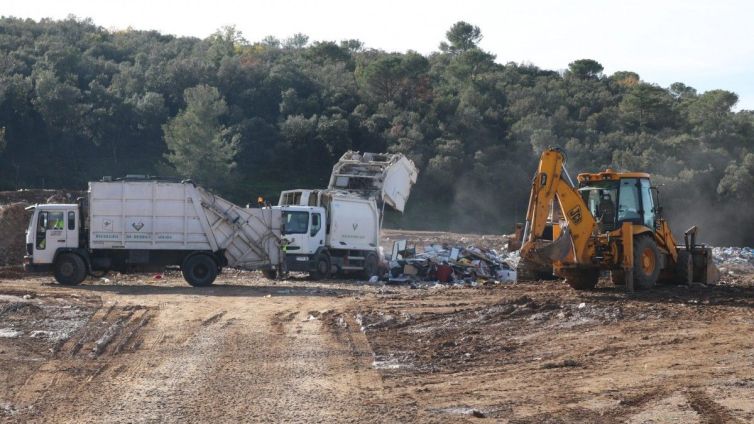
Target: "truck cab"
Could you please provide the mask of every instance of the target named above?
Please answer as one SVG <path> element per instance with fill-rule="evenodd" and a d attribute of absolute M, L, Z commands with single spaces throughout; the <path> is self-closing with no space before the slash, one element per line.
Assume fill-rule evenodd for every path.
<path fill-rule="evenodd" d="M 61 250 L 78 248 L 80 239 L 80 209 L 78 204 L 43 204 L 30 207 L 33 211 L 26 233 L 26 254 L 24 258 L 24 268 L 29 271 L 43 271 L 51 269 L 57 255 Z"/>
<path fill-rule="evenodd" d="M 321 207 L 305 206 L 281 206 L 280 209 L 282 213 L 282 222 L 281 235 L 286 241 L 284 247 L 287 270 L 294 271 L 311 272 L 316 270 L 316 257 L 325 247 L 326 228 L 325 230 L 326 214 L 325 209 Z M 327 273 L 328 269 L 323 271 Z"/>
<path fill-rule="evenodd" d="M 401 154 L 382 154 L 347 151 L 333 168 L 327 189 L 301 189 L 282 191 L 277 206 L 272 208 L 282 210 L 283 236 L 287 241 L 285 262 L 289 271 L 307 271 L 313 275 L 322 277 L 334 272 L 358 272 L 367 278 L 378 274 L 380 257 L 379 243 L 383 212 L 386 205 L 402 213 L 411 190 L 416 181 L 418 173 L 413 163 Z"/>
<path fill-rule="evenodd" d="M 374 199 L 345 193 L 339 191 L 298 189 L 281 192 L 279 205 L 272 208 L 281 210 L 283 223 L 282 236 L 286 241 L 286 263 L 289 271 L 297 271 L 308 272 L 316 277 L 325 277 L 332 273 L 353 272 L 361 272 L 368 278 L 378 272 L 379 249 L 380 212 Z"/>

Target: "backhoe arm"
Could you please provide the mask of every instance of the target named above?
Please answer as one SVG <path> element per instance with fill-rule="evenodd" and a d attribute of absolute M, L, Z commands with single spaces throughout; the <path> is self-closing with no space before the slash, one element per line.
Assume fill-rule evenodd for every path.
<path fill-rule="evenodd" d="M 521 252 L 522 257 L 532 258 L 542 252 L 537 242 L 541 240 L 553 200 L 557 199 L 567 224 L 561 233 L 561 237 L 551 245 L 563 247 L 556 249 L 551 249 L 545 256 L 549 256 L 551 260 L 562 261 L 566 257 L 561 252 L 553 257 L 553 250 L 568 251 L 572 252 L 576 263 L 585 264 L 590 263 L 592 254 L 588 248 L 588 243 L 596 225 L 596 221 L 571 180 L 564 166 L 565 162 L 565 155 L 560 149 L 547 149 L 541 156 L 538 169 L 533 181 L 528 208 Z"/>

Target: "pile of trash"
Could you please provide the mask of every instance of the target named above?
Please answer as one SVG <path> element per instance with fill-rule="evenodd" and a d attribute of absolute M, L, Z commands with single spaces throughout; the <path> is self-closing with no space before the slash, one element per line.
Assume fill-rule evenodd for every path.
<path fill-rule="evenodd" d="M 712 250 L 713 256 L 713 260 L 723 274 L 748 273 L 754 273 L 754 250 L 750 247 L 714 247 Z"/>
<path fill-rule="evenodd" d="M 0 266 L 17 265 L 22 264 L 25 253 L 25 231 L 28 225 L 31 214 L 31 211 L 24 210 L 29 204 L 20 202 L 8 205 L 0 206 Z"/>
<path fill-rule="evenodd" d="M 426 246 L 422 253 L 417 253 L 415 248 L 406 248 L 405 239 L 394 244 L 392 257 L 388 262 L 389 270 L 389 282 L 397 284 L 403 283 L 430 282 L 435 282 L 443 284 L 479 284 L 491 282 L 516 282 L 516 264 L 518 260 L 518 251 L 510 254 L 500 254 L 496 250 L 471 246 L 463 247 L 444 244 L 433 244 Z"/>

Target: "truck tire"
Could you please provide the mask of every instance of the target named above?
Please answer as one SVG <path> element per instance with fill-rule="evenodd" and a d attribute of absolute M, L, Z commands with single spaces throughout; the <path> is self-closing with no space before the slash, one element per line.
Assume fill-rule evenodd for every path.
<path fill-rule="evenodd" d="M 644 235 L 640 235 L 634 238 L 634 288 L 637 290 L 647 290 L 654 287 L 658 279 L 660 272 L 660 254 L 657 244 L 652 236 Z"/>
<path fill-rule="evenodd" d="M 569 270 L 566 274 L 566 283 L 574 289 L 577 290 L 593 290 L 596 286 L 598 282 L 600 273 L 598 269 L 580 269 L 578 270 Z"/>
<path fill-rule="evenodd" d="M 379 259 L 375 253 L 369 253 L 365 258 L 364 262 L 364 266 L 363 275 L 366 279 L 368 279 L 375 275 L 379 275 Z"/>
<path fill-rule="evenodd" d="M 315 269 L 310 275 L 315 279 L 326 279 L 330 277 L 331 273 L 331 261 L 329 256 L 325 253 L 319 253 L 315 259 Z"/>
<path fill-rule="evenodd" d="M 85 262 L 79 255 L 72 253 L 62 253 L 55 259 L 54 268 L 54 275 L 57 282 L 62 285 L 77 285 L 83 281 L 86 277 L 87 271 Z"/>
<path fill-rule="evenodd" d="M 181 267 L 182 274 L 185 280 L 191 285 L 195 287 L 203 287 L 211 285 L 214 281 L 218 273 L 218 266 L 214 259 L 207 255 L 203 254 L 196 254 L 186 259 Z"/>

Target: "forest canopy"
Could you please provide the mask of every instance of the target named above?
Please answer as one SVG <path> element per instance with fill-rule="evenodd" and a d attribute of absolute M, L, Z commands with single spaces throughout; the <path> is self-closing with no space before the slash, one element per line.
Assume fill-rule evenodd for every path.
<path fill-rule="evenodd" d="M 514 223 L 522 221 L 539 153 L 550 145 L 565 148 L 571 173 L 613 169 L 651 172 L 676 235 L 695 223 L 701 226 L 701 238 L 711 243 L 754 244 L 754 219 L 748 214 L 754 192 L 754 112 L 733 110 L 738 95 L 724 90 L 700 92 L 680 82 L 661 88 L 627 69 L 607 76 L 598 60 L 574 58 L 564 71 L 544 70 L 530 64 L 498 63 L 495 56 L 478 47 L 484 33 L 471 23 L 456 22 L 444 36 L 438 33 L 438 50 L 430 54 L 386 52 L 368 47 L 358 40 L 312 41 L 302 33 L 283 40 L 271 37 L 252 43 L 233 27 L 224 27 L 205 39 L 165 35 L 155 31 L 108 30 L 74 16 L 62 21 L 0 18 L 0 190 L 38 187 L 83 189 L 89 180 L 134 174 L 187 176 L 240 203 L 262 195 L 274 200 L 282 189 L 323 187 L 332 165 L 345 150 L 402 152 L 415 161 L 421 173 L 405 215 L 389 215 L 388 225 L 424 229 L 445 229 L 491 233 L 510 232 Z"/>

